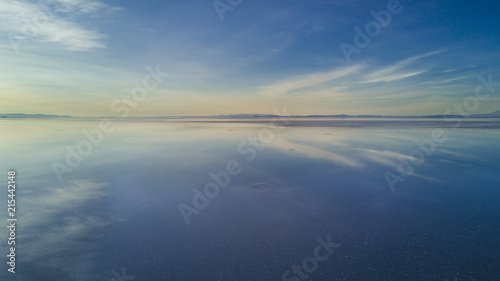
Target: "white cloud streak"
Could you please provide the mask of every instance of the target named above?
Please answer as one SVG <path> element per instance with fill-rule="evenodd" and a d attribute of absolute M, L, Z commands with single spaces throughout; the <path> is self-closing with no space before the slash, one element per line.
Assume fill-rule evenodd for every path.
<path fill-rule="evenodd" d="M 291 77 L 273 84 L 261 87 L 260 90 L 262 95 L 272 97 L 276 97 L 281 96 L 291 91 L 298 89 L 310 87 L 324 83 L 328 81 L 340 78 L 354 73 L 362 69 L 363 66 L 357 65 L 355 66 L 348 67 L 328 72 L 323 72 L 293 77 Z"/>
<path fill-rule="evenodd" d="M 366 75 L 365 81 L 361 81 L 357 83 L 366 83 L 389 82 L 394 81 L 418 75 L 427 71 L 428 70 L 410 71 L 404 71 L 402 70 L 412 63 L 420 59 L 441 53 L 443 52 L 443 50 L 439 50 L 415 56 L 397 62 L 392 65 L 388 66 L 372 72 Z"/>
<path fill-rule="evenodd" d="M 369 83 L 384 82 L 388 82 L 402 79 L 418 75 L 427 71 L 417 71 L 415 72 L 409 72 L 405 73 L 393 74 L 381 77 L 376 78 L 374 79 L 361 82 L 362 83 Z"/>
<path fill-rule="evenodd" d="M 71 0 L 46 1 L 44 5 L 40 5 L 30 2 L 25 2 L 6 0 L 0 0 L 0 29 L 8 34 L 12 47 L 16 48 L 23 44 L 33 41 L 46 42 L 54 42 L 63 45 L 67 50 L 78 51 L 87 51 L 96 48 L 103 48 L 107 46 L 100 41 L 106 36 L 99 32 L 88 29 L 74 21 L 75 16 L 82 14 L 89 14 L 103 11 L 106 12 L 115 8 L 101 2 L 95 1 Z"/>

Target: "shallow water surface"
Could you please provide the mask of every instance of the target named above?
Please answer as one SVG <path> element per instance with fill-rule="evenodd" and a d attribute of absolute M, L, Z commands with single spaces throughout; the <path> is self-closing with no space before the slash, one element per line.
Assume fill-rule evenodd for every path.
<path fill-rule="evenodd" d="M 82 130 L 92 135 L 100 124 L 96 120 L 0 120 L 0 165 L 7 182 L 7 171 L 13 169 L 17 172 L 17 280 L 111 280 L 133 276 L 137 280 L 454 280 L 500 280 L 500 244 L 497 239 L 500 228 L 500 135 L 498 122 L 467 123 L 454 130 L 448 124 L 401 120 L 397 123 L 333 120 L 328 123 L 292 122 L 286 127 L 270 126 L 268 120 L 257 122 L 216 122 L 212 120 L 143 120 L 113 121 L 114 131 L 95 138 L 90 148 L 81 143 L 87 140 Z M 328 258 L 313 261 L 318 240 L 328 240 L 337 245 L 329 251 L 325 247 L 320 253 Z M 431 139 L 435 129 L 441 130 L 446 138 L 422 149 L 416 143 Z M 6 227 L 1 230 L 3 265 L 7 260 Z M 401 178 L 391 188 L 384 175 L 388 172 Z M 293 265 L 301 265 L 300 273 L 293 273 Z M 412 172 L 402 176 L 400 167 Z M 59 167 L 61 182 L 53 167 Z M 0 196 L 5 203 L 7 195 L 6 190 Z"/>

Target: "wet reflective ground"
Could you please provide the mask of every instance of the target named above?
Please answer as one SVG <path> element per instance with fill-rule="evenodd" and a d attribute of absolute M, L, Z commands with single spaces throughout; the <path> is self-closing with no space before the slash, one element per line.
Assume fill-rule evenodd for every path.
<path fill-rule="evenodd" d="M 114 130 L 98 136 L 99 121 L 93 120 L 0 120 L 0 166 L 6 185 L 8 169 L 17 171 L 17 263 L 15 276 L 7 272 L 7 228 L 0 229 L 3 270 L 0 274 L 0 280 L 184 280 L 454 280 L 500 280 L 500 219 L 500 123 L 492 120 L 465 121 L 455 128 L 456 123 L 424 120 L 364 120 L 292 121 L 286 127 L 270 126 L 270 120 L 225 120 L 145 120 L 113 121 Z M 429 143 L 436 129 L 443 133 L 438 142 Z M 323 247 L 318 240 L 327 241 L 328 237 L 336 247 Z M 388 172 L 395 176 L 392 189 L 385 176 Z M 6 202 L 8 193 L 5 189 L 0 195 L 1 202 Z M 415 143 L 427 141 L 423 149 Z M 321 259 L 314 253 L 319 245 Z"/>

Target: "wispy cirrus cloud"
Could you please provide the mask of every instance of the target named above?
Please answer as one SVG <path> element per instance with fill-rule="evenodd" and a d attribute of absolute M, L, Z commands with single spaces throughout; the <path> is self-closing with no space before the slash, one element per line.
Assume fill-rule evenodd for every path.
<path fill-rule="evenodd" d="M 8 34 L 11 44 L 16 47 L 29 41 L 48 42 L 53 42 L 63 45 L 67 50 L 78 51 L 87 51 L 96 48 L 103 48 L 107 46 L 101 40 L 107 36 L 98 31 L 89 29 L 75 21 L 75 16 L 83 14 L 93 14 L 102 12 L 106 12 L 116 9 L 104 3 L 96 1 L 72 0 L 52 0 L 43 2 L 43 4 L 37 4 L 33 2 L 25 2 L 6 0 L 0 0 L 0 29 Z"/>
<path fill-rule="evenodd" d="M 384 76 L 365 81 L 359 82 L 362 83 L 368 83 L 385 82 L 389 82 L 406 78 L 418 75 L 427 71 L 425 70 L 421 71 L 409 72 L 401 73 L 397 73 Z"/>
<path fill-rule="evenodd" d="M 391 65 L 385 67 L 374 71 L 365 75 L 365 80 L 357 83 L 366 83 L 389 82 L 394 81 L 418 75 L 427 71 L 428 70 L 407 70 L 408 67 L 414 62 L 423 58 L 438 54 L 443 52 L 443 50 L 438 50 L 415 56 L 396 62 Z"/>
<path fill-rule="evenodd" d="M 375 68 L 369 67 L 369 64 L 359 64 L 337 69 L 327 72 L 318 72 L 296 76 L 290 76 L 280 81 L 267 85 L 261 86 L 259 89 L 260 94 L 267 97 L 282 97 L 288 93 L 294 92 L 303 97 L 309 96 L 322 97 L 333 97 L 337 100 L 348 93 L 352 93 L 361 90 L 355 85 L 361 85 L 370 83 L 387 82 L 391 82 L 418 75 L 429 71 L 422 66 L 415 70 L 413 64 L 419 60 L 442 52 L 444 51 L 440 50 L 414 56 L 395 62 L 390 65 L 380 68 Z M 333 81 L 334 85 L 330 85 L 329 81 Z"/>
<path fill-rule="evenodd" d="M 260 87 L 261 94 L 265 96 L 275 97 L 283 95 L 291 91 L 295 90 L 314 86 L 355 73 L 363 68 L 362 64 L 348 67 L 327 72 L 320 72 L 304 75 L 286 78 L 273 84 Z"/>
<path fill-rule="evenodd" d="M 443 50 L 438 50 L 415 56 L 396 62 L 391 65 L 382 68 L 369 73 L 365 75 L 365 79 L 357 83 L 368 83 L 389 82 L 398 80 L 418 75 L 427 71 L 427 69 L 421 70 L 406 70 L 414 62 L 424 58 L 438 54 L 443 52 Z"/>
<path fill-rule="evenodd" d="M 78 12 L 88 14 L 86 13 L 107 12 L 111 12 L 115 11 L 124 10 L 122 8 L 118 7 L 111 6 L 103 2 L 98 1 L 84 0 L 46 0 L 47 3 L 56 6 L 56 11 L 61 12 Z"/>

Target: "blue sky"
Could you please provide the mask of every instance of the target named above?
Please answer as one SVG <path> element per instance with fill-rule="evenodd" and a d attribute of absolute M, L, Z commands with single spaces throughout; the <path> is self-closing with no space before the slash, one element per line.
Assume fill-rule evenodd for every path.
<path fill-rule="evenodd" d="M 133 88 L 141 85 L 148 66 L 170 74 L 153 89 L 147 91 L 147 97 L 130 110 L 131 116 L 172 115 L 201 115 L 243 113 L 272 113 L 272 109 L 287 107 L 290 114 L 441 114 L 474 93 L 480 75 L 486 78 L 491 73 L 494 81 L 500 81 L 500 23 L 498 19 L 500 4 L 496 1 L 394 1 L 326 1 L 320 0 L 252 1 L 222 0 L 215 2 L 217 7 L 231 7 L 228 11 L 218 13 L 212 1 L 108 1 L 74 0 L 14 1 L 0 0 L 0 57 L 3 62 L 0 66 L 0 113 L 22 113 L 66 114 L 81 116 L 99 116 L 118 115 L 110 108 L 114 100 L 129 96 Z M 374 18 L 371 12 L 388 11 L 388 5 L 396 5 L 401 12 L 391 15 L 390 22 L 371 38 L 370 42 L 347 60 L 340 47 L 341 42 L 355 46 L 355 26 L 363 30 Z M 474 113 L 494 111 L 500 109 L 499 93 L 493 93 Z"/>

